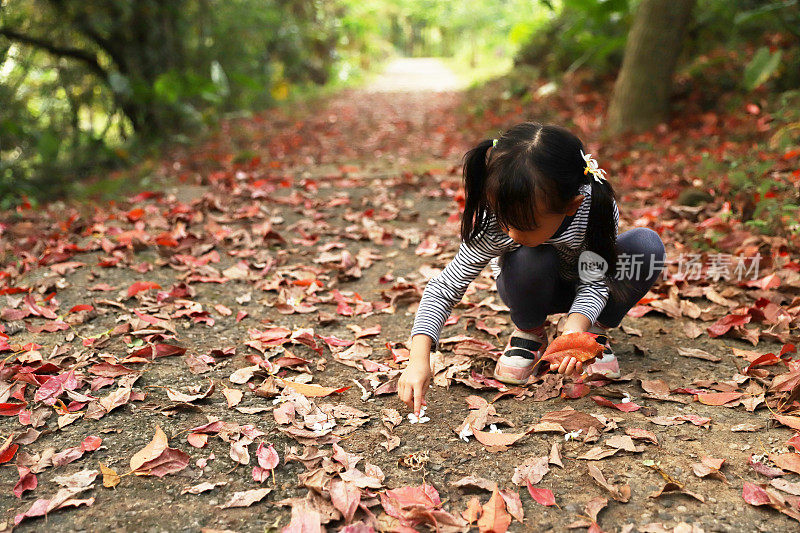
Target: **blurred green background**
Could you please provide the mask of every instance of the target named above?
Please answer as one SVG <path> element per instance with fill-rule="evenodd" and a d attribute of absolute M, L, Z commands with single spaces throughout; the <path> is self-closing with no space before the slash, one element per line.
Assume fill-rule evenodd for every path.
<path fill-rule="evenodd" d="M 458 74 L 476 85 L 525 65 L 535 74 L 555 79 L 579 68 L 590 69 L 600 77 L 618 72 L 638 0 L 486 0 L 478 2 L 451 2 L 443 0 L 169 0 L 0 0 L 0 209 L 24 199 L 39 200 L 70 194 L 81 177 L 128 165 L 167 142 L 188 142 L 187 133 L 208 131 L 222 117 L 239 115 L 365 82 L 392 57 L 444 57 Z M 768 83 L 772 92 L 792 94 L 800 87 L 800 7 L 797 0 L 698 0 L 679 63 L 698 82 L 722 90 L 752 91 Z M 740 72 L 719 72 L 704 54 L 721 45 L 730 49 L 756 44 L 756 51 Z M 758 42 L 773 29 L 795 40 L 781 49 Z"/>

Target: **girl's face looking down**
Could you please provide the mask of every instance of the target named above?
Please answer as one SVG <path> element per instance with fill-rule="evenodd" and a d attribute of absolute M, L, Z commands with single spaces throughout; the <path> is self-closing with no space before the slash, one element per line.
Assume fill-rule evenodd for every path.
<path fill-rule="evenodd" d="M 585 195 L 577 195 L 568 203 L 567 210 L 563 213 L 550 213 L 540 200 L 542 195 L 537 195 L 534 214 L 537 225 L 534 229 L 521 230 L 501 226 L 501 230 L 517 243 L 529 247 L 535 247 L 540 245 L 552 237 L 560 227 L 566 217 L 574 215 L 584 199 Z"/>

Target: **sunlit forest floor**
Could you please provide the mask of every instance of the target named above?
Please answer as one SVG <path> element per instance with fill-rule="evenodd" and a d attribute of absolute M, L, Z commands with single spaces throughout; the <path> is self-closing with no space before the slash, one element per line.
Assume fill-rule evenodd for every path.
<path fill-rule="evenodd" d="M 692 90 L 676 97 L 674 116 L 651 133 L 599 141 L 612 80 L 593 80 L 578 72 L 554 88 L 545 80 L 529 80 L 522 96 L 516 80 L 501 80 L 463 93 L 455 76 L 427 62 L 419 80 L 411 67 L 399 71 L 405 92 L 387 92 L 387 79 L 316 102 L 227 122 L 206 143 L 165 152 L 155 172 L 164 187 L 95 207 L 65 203 L 5 214 L 2 228 L 4 358 L 2 376 L 2 500 L 7 528 L 67 530 L 280 530 L 291 523 L 292 531 L 339 530 L 421 530 L 435 522 L 441 530 L 504 530 L 561 531 L 598 524 L 606 531 L 776 531 L 793 529 L 799 516 L 800 456 L 787 444 L 800 418 L 792 416 L 800 370 L 793 361 L 800 280 L 792 235 L 759 235 L 736 219 L 722 193 L 690 206 L 677 203 L 682 191 L 725 172 L 724 156 L 739 156 L 774 133 L 769 108 L 734 106 L 722 95 L 715 109 L 706 108 Z M 641 225 L 659 231 L 675 263 L 610 336 L 624 374 L 618 381 L 564 379 L 552 374 L 512 389 L 492 379 L 492 368 L 513 326 L 487 272 L 477 279 L 443 331 L 424 424 L 412 424 L 394 392 L 416 306 L 426 281 L 441 270 L 457 250 L 461 156 L 476 142 L 524 119 L 561 124 L 574 130 L 607 173 L 620 198 L 621 232 Z M 691 251 L 763 256 L 758 274 L 744 279 L 687 279 L 676 258 Z M 764 150 L 777 179 L 790 176 L 790 158 Z M 474 434 L 460 437 L 468 417 Z M 552 316 L 549 332 L 552 338 L 559 316 Z"/>

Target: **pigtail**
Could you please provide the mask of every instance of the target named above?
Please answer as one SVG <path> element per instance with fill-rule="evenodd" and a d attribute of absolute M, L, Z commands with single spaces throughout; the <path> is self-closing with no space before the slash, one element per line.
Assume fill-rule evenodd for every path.
<path fill-rule="evenodd" d="M 485 195 L 485 189 L 487 174 L 487 154 L 494 141 L 488 139 L 481 142 L 465 154 L 463 166 L 463 175 L 465 195 L 465 205 L 461 223 L 461 239 L 466 242 L 473 241 L 486 227 L 488 210 Z"/>
<path fill-rule="evenodd" d="M 620 266 L 618 262 L 617 233 L 616 229 L 614 204 L 616 200 L 616 195 L 610 183 L 604 179 L 599 181 L 590 174 L 589 182 L 592 188 L 590 213 L 586 236 L 586 241 L 588 249 L 602 257 L 608 263 L 608 269 L 605 278 L 611 295 L 618 301 L 625 301 L 628 290 L 625 284 L 617 276 L 617 271 Z"/>

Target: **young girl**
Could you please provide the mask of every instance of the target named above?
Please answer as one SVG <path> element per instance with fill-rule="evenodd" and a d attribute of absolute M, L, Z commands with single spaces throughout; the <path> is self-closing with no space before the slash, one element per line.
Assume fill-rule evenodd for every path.
<path fill-rule="evenodd" d="M 497 140 L 484 140 L 466 154 L 463 169 L 466 200 L 461 226 L 461 244 L 456 256 L 425 288 L 411 331 L 410 362 L 398 381 L 398 396 L 418 415 L 431 379 L 430 353 L 454 305 L 461 300 L 467 288 L 490 261 L 500 297 L 508 307 L 515 328 L 495 368 L 494 378 L 508 384 L 525 384 L 546 347 L 545 322 L 549 314 L 568 312 L 562 334 L 587 331 L 598 334 L 597 341 L 606 346 L 602 357 L 585 369 L 575 358 L 567 358 L 559 365 L 549 365 L 549 369 L 567 375 L 586 372 L 619 378 L 619 367 L 604 331 L 610 327 L 617 327 L 630 309 L 645 295 L 663 270 L 665 251 L 659 235 L 649 228 L 635 228 L 618 235 L 619 214 L 613 189 L 577 137 L 560 126 L 527 122 L 512 127 Z"/>

